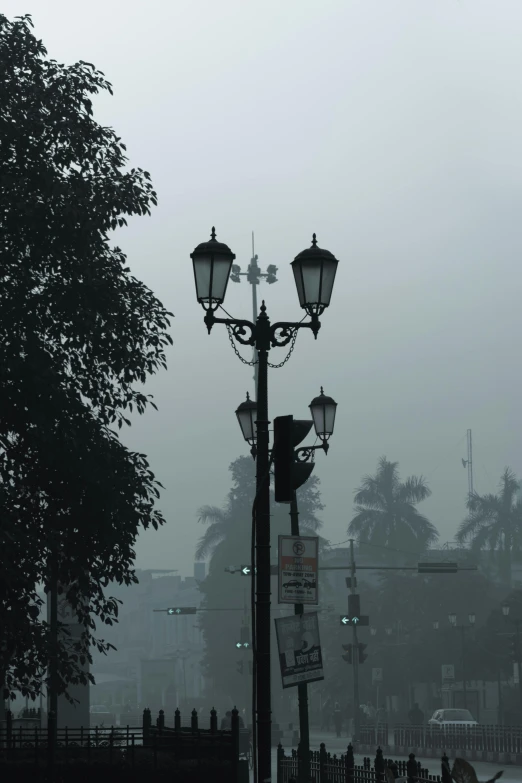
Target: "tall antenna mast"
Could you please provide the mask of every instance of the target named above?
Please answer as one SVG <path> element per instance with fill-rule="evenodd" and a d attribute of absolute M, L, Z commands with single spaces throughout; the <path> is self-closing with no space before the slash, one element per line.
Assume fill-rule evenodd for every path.
<path fill-rule="evenodd" d="M 255 253 L 254 238 L 254 233 L 252 230 L 252 257 L 246 272 L 242 272 L 240 266 L 236 264 L 232 265 L 232 272 L 229 278 L 234 282 L 239 283 L 241 280 L 241 276 L 246 276 L 248 281 L 252 287 L 252 296 L 253 322 L 255 323 L 258 316 L 257 293 L 257 287 L 263 278 L 270 284 L 277 282 L 276 274 L 277 272 L 277 267 L 273 265 L 269 265 L 264 273 L 258 265 L 258 257 Z M 255 385 L 253 399 L 257 399 L 258 368 L 257 359 L 257 354 L 255 346 L 253 350 L 254 382 Z"/>
<path fill-rule="evenodd" d="M 472 497 L 474 492 L 473 483 L 473 469 L 472 446 L 472 430 L 468 428 L 467 433 L 467 460 L 462 459 L 463 467 L 467 467 L 468 471 L 468 503 Z"/>

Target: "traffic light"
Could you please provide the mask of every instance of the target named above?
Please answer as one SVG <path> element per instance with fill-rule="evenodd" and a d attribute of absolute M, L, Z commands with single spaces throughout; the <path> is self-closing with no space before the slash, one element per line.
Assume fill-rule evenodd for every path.
<path fill-rule="evenodd" d="M 242 676 L 243 672 L 243 661 L 237 661 L 236 663 L 237 669 L 237 673 L 241 674 Z"/>
<path fill-rule="evenodd" d="M 346 585 L 348 589 L 354 588 L 355 589 L 357 585 L 357 578 L 355 577 L 346 577 L 345 580 Z"/>
<path fill-rule="evenodd" d="M 273 452 L 275 499 L 277 503 L 291 503 L 293 496 L 293 492 L 305 483 L 313 470 L 314 462 L 296 462 L 294 450 L 308 434 L 314 422 L 307 420 L 294 420 L 292 416 L 281 416 L 274 419 L 274 439 Z"/>
<path fill-rule="evenodd" d="M 363 651 L 367 648 L 367 644 L 359 643 L 358 646 L 358 659 L 360 664 L 363 664 L 367 658 L 367 654 Z"/>
<path fill-rule="evenodd" d="M 350 617 L 361 617 L 360 600 L 360 594 L 350 594 L 348 597 L 348 613 Z"/>
<path fill-rule="evenodd" d="M 345 649 L 346 653 L 342 656 L 343 660 L 350 664 L 354 663 L 353 662 L 353 657 L 352 646 L 353 645 L 350 644 L 346 645 L 342 645 L 344 651 Z"/>
<path fill-rule="evenodd" d="M 166 612 L 170 615 L 177 615 L 196 614 L 197 610 L 197 607 L 176 607 L 172 608 L 168 608 Z"/>

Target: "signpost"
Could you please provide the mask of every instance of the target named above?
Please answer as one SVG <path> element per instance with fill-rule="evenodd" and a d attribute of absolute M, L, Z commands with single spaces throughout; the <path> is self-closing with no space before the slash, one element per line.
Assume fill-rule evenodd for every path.
<path fill-rule="evenodd" d="M 381 668 L 373 668 L 372 671 L 372 684 L 381 683 L 383 679 L 383 669 Z"/>
<path fill-rule="evenodd" d="M 455 677 L 454 669 L 454 665 L 442 665 L 442 682 L 454 681 Z"/>
<path fill-rule="evenodd" d="M 279 536 L 279 562 L 278 597 L 279 603 L 318 605 L 318 537 L 288 536 Z"/>
<path fill-rule="evenodd" d="M 282 687 L 286 688 L 324 679 L 317 612 L 275 619 L 276 632 L 282 681 Z"/>

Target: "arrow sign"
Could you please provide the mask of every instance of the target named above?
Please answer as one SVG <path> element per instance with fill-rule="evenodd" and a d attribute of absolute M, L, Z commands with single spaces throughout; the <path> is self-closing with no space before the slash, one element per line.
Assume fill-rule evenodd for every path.
<path fill-rule="evenodd" d="M 246 648 L 248 648 L 250 646 L 248 642 L 245 642 L 243 646 Z"/>
<path fill-rule="evenodd" d="M 237 642 L 236 644 L 236 648 L 241 648 L 242 644 L 241 642 Z"/>
<path fill-rule="evenodd" d="M 243 566 L 241 570 L 244 575 L 248 575 L 251 571 L 251 568 L 248 566 Z"/>
<path fill-rule="evenodd" d="M 351 617 L 347 615 L 340 615 L 340 622 L 344 627 L 349 625 L 354 626 L 369 626 L 369 616 L 364 615 Z"/>

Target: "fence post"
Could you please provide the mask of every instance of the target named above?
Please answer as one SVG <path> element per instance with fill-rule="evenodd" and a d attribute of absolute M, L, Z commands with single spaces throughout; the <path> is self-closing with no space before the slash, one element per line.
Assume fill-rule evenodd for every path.
<path fill-rule="evenodd" d="M 156 725 L 160 733 L 162 733 L 164 728 L 165 722 L 164 710 L 160 710 L 159 713 L 156 723 Z"/>
<path fill-rule="evenodd" d="M 216 733 L 217 731 L 217 713 L 214 707 L 211 709 L 210 716 L 210 729 L 211 733 Z"/>
<path fill-rule="evenodd" d="M 282 761 L 284 757 L 284 751 L 282 746 L 279 741 L 277 748 L 277 755 L 276 778 L 276 783 L 283 783 Z"/>
<path fill-rule="evenodd" d="M 176 708 L 175 713 L 175 718 L 174 725 L 175 731 L 180 731 L 181 729 L 181 716 L 179 708 Z"/>
<path fill-rule="evenodd" d="M 151 718 L 151 712 L 149 708 L 145 708 L 143 712 L 142 726 L 143 736 L 143 743 L 144 745 L 148 744 L 150 738 Z"/>
<path fill-rule="evenodd" d="M 345 777 L 346 783 L 354 783 L 354 760 L 353 747 L 351 743 L 348 746 L 347 751 L 345 757 Z"/>
<path fill-rule="evenodd" d="M 191 716 L 191 728 L 192 732 L 197 732 L 198 730 L 198 715 L 196 710 L 195 707 L 192 711 Z"/>
<path fill-rule="evenodd" d="M 56 747 L 56 714 L 51 709 L 48 714 L 47 736 L 48 748 L 48 774 L 49 780 L 54 780 L 54 766 Z"/>
<path fill-rule="evenodd" d="M 374 763 L 375 776 L 377 781 L 384 781 L 385 777 L 385 764 L 382 750 L 379 745 L 377 749 L 375 758 Z"/>
<path fill-rule="evenodd" d="M 11 749 L 12 737 L 12 720 L 13 716 L 12 711 L 8 709 L 5 713 L 6 719 L 6 747 Z"/>
<path fill-rule="evenodd" d="M 408 780 L 408 783 L 414 783 L 418 776 L 418 765 L 415 758 L 415 754 L 410 753 L 406 767 L 406 771 Z"/>
<path fill-rule="evenodd" d="M 319 783 L 326 783 L 327 779 L 326 765 L 327 763 L 327 751 L 326 753 L 325 743 L 321 743 L 319 753 Z"/>

